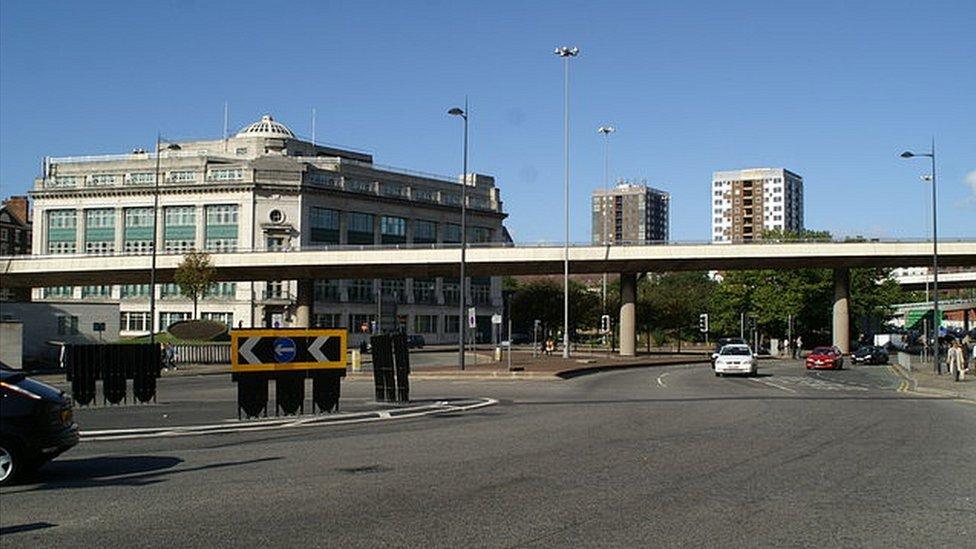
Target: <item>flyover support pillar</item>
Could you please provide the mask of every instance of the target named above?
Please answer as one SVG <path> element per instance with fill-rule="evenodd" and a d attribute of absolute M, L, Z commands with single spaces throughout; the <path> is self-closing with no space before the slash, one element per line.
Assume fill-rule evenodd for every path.
<path fill-rule="evenodd" d="M 294 321 L 294 327 L 311 328 L 311 318 L 313 303 L 313 279 L 298 279 L 297 284 L 296 307 Z"/>
<path fill-rule="evenodd" d="M 620 339 L 620 356 L 636 356 L 636 297 L 637 275 L 633 273 L 620 273 L 620 295 L 621 299 L 619 325 Z"/>
<path fill-rule="evenodd" d="M 850 325 L 849 306 L 850 272 L 849 268 L 837 268 L 833 270 L 834 290 L 834 296 L 832 326 L 833 344 L 846 354 L 850 353 Z"/>

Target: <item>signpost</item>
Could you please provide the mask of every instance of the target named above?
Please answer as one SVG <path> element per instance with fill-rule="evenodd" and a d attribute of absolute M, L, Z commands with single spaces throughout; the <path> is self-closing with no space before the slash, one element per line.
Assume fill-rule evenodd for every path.
<path fill-rule="evenodd" d="M 345 376 L 347 343 L 347 331 L 343 329 L 239 329 L 231 331 L 231 352 L 232 378 L 238 385 L 238 416 L 242 411 L 249 417 L 256 417 L 263 412 L 267 416 L 268 381 L 274 379 L 276 391 L 276 414 L 279 409 L 285 414 L 294 414 L 304 410 L 305 378 L 313 379 L 313 407 L 323 411 L 337 410 L 340 391 L 340 379 Z"/>

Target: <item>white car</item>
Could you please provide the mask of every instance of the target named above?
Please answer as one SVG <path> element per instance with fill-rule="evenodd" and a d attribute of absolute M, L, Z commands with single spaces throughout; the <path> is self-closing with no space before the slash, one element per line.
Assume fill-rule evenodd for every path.
<path fill-rule="evenodd" d="M 723 376 L 730 373 L 756 375 L 758 371 L 757 360 L 753 354 L 749 346 L 737 344 L 723 346 L 715 358 L 714 371 L 716 376 Z"/>

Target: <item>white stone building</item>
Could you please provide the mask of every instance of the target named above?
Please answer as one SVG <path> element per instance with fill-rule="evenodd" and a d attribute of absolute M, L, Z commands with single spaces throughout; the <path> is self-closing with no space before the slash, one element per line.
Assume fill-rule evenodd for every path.
<path fill-rule="evenodd" d="M 104 254 L 108 263 L 112 255 L 151 253 L 155 180 L 159 172 L 159 206 L 155 237 L 159 253 L 177 254 L 192 250 L 241 252 L 360 245 L 424 246 L 460 242 L 461 180 L 375 165 L 370 154 L 318 145 L 298 138 L 284 125 L 266 116 L 227 139 L 164 143 L 160 155 L 138 150 L 128 154 L 44 159 L 44 172 L 30 193 L 34 203 L 33 254 Z M 369 280 L 316 280 L 310 323 L 318 327 L 349 327 L 353 333 L 376 320 L 378 294 L 393 295 L 398 302 L 397 315 L 408 333 L 422 334 L 428 342 L 453 342 L 457 340 L 459 287 L 457 278 Z M 282 281 L 217 282 L 200 302 L 200 316 L 244 327 L 294 324 L 298 283 L 283 273 Z M 84 300 L 119 303 L 122 335 L 149 333 L 149 288 L 148 284 L 132 285 L 38 288 L 33 291 L 34 300 Z M 469 174 L 463 179 L 467 184 L 467 240 L 478 243 L 509 241 L 499 190 L 490 176 Z M 479 333 L 489 333 L 491 314 L 502 311 L 501 284 L 498 278 L 470 278 L 467 302 L 478 308 Z M 190 317 L 193 305 L 173 284 L 157 287 L 156 330 Z"/>

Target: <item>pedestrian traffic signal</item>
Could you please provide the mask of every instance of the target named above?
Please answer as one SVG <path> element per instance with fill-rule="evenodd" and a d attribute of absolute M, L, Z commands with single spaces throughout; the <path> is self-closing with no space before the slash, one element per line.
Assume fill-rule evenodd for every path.
<path fill-rule="evenodd" d="M 707 313 L 702 313 L 699 317 L 699 331 L 702 333 L 709 333 L 709 318 Z"/>

